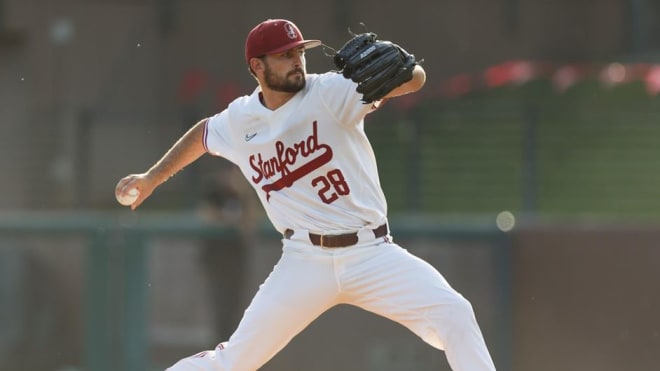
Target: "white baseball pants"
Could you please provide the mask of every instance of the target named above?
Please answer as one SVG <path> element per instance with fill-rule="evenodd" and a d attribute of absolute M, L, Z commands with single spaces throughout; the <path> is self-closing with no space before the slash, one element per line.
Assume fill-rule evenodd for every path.
<path fill-rule="evenodd" d="M 261 367 L 287 345 L 289 341 L 326 310 L 338 304 L 351 304 L 390 319 L 404 325 L 433 347 L 444 350 L 449 364 L 454 371 L 489 371 L 495 368 L 469 302 L 452 288 L 441 274 L 431 265 L 390 241 L 389 236 L 375 239 L 369 230 L 359 231 L 360 241 L 357 245 L 346 248 L 325 248 L 312 245 L 305 233 L 297 232 L 289 239 L 283 239 L 283 254 L 266 281 L 262 284 L 245 313 L 237 329 L 228 341 L 209 351 L 205 351 L 179 361 L 168 371 L 254 371 Z"/>

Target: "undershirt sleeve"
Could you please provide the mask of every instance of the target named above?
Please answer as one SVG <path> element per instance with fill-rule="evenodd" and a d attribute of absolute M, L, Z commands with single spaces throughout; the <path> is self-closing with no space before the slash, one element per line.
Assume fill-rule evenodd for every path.
<path fill-rule="evenodd" d="M 231 139 L 226 110 L 206 119 L 203 141 L 204 147 L 209 154 L 217 156 L 223 157 L 233 162 L 233 147 Z"/>

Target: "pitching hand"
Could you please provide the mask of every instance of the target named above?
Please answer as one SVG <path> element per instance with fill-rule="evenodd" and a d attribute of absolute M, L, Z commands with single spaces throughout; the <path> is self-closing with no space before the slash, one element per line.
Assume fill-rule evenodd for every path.
<path fill-rule="evenodd" d="M 129 192 L 135 188 L 139 193 L 138 197 L 135 200 L 130 206 L 132 211 L 141 205 L 144 200 L 150 196 L 157 185 L 147 174 L 131 174 L 121 179 L 115 187 L 115 194 L 116 198 L 125 197 L 129 197 Z"/>

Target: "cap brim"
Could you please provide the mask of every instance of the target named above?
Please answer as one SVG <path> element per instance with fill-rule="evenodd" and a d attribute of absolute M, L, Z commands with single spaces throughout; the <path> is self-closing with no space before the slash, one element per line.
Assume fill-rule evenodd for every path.
<path fill-rule="evenodd" d="M 307 49 L 313 48 L 321 45 L 323 43 L 319 40 L 303 40 L 299 41 L 293 42 L 292 43 L 285 45 L 281 47 L 268 52 L 268 53 L 265 54 L 274 54 L 286 51 L 300 46 L 304 46 L 306 50 Z"/>

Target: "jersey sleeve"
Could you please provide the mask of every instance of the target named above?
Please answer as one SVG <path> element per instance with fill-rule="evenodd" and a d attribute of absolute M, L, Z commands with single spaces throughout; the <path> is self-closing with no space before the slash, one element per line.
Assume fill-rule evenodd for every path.
<path fill-rule="evenodd" d="M 234 158 L 232 149 L 233 145 L 229 128 L 227 109 L 206 120 L 203 141 L 204 147 L 209 154 L 216 156 L 220 156 L 232 161 Z"/>
<path fill-rule="evenodd" d="M 320 91 L 321 99 L 324 103 L 329 111 L 333 113 L 341 124 L 348 125 L 358 125 L 366 115 L 376 109 L 377 105 L 373 103 L 365 103 L 361 101 L 363 95 L 356 91 L 357 84 L 351 80 L 345 78 L 341 75 L 336 73 L 331 72 L 322 75 L 319 82 L 321 87 Z"/>

